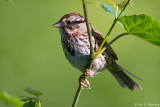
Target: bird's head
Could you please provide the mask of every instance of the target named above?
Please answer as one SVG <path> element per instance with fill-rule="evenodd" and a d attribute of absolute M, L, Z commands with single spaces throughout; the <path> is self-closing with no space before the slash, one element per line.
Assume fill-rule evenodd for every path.
<path fill-rule="evenodd" d="M 82 16 L 78 13 L 69 13 L 65 15 L 56 23 L 52 25 L 55 27 L 59 27 L 57 28 L 66 27 L 70 27 L 78 24 L 81 23 L 85 22 L 85 20 L 83 16 Z"/>

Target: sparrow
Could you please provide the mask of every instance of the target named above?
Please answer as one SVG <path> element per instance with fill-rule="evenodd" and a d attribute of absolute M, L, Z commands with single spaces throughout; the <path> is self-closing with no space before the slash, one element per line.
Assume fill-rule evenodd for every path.
<path fill-rule="evenodd" d="M 127 88 L 127 87 L 132 90 L 139 89 L 137 90 L 142 90 L 142 87 L 135 82 L 132 78 L 125 73 L 127 72 L 137 78 L 139 77 L 137 77 L 127 71 L 122 67 L 118 64 L 117 65 L 116 60 L 118 60 L 118 57 L 110 45 L 98 58 L 94 59 L 93 64 L 90 71 L 87 70 L 90 60 L 90 47 L 89 36 L 88 36 L 86 24 L 85 19 L 83 16 L 78 13 L 74 12 L 75 13 L 69 13 L 64 15 L 59 21 L 52 25 L 60 29 L 61 41 L 64 53 L 66 58 L 70 63 L 72 65 L 80 71 L 86 75 L 89 75 L 87 76 L 92 77 L 97 74 L 105 70 L 106 69 L 112 74 L 123 88 Z M 93 45 L 95 53 L 96 52 L 104 39 L 103 35 L 90 24 L 90 26 L 92 37 Z M 87 87 L 88 86 L 83 83 L 84 82 L 82 78 L 85 76 L 83 75 L 82 74 L 80 81 L 80 85 L 83 86 Z M 107 45 L 109 43 L 106 41 L 105 45 Z M 89 86 L 89 81 L 87 81 L 86 82 Z"/>

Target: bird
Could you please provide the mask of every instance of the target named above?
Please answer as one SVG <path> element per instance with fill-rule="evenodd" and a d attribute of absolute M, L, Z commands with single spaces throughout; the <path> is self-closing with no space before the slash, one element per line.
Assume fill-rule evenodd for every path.
<path fill-rule="evenodd" d="M 86 22 L 84 17 L 78 13 L 74 12 L 73 13 L 69 13 L 60 18 L 61 19 L 52 26 L 59 28 L 61 37 L 61 42 L 66 59 L 68 60 L 71 65 L 89 77 L 92 77 L 106 69 L 113 75 L 118 82 L 122 88 L 126 89 L 127 87 L 131 90 L 142 90 L 142 87 L 135 82 L 128 74 L 127 76 L 127 72 L 133 76 L 137 78 L 136 76 L 131 73 L 127 71 L 116 62 L 118 59 L 117 55 L 110 45 L 102 54 L 100 54 L 98 58 L 94 59 L 93 64 L 90 71 L 86 68 L 89 64 L 91 58 L 90 57 L 90 46 L 89 37 L 87 31 Z M 104 36 L 90 24 L 89 25 L 89 26 L 91 30 L 93 44 L 94 52 L 96 52 L 104 39 Z M 81 87 L 90 87 L 89 81 L 86 81 L 87 85 L 83 83 L 84 81 L 83 82 L 84 75 L 81 75 L 80 83 Z M 109 44 L 106 40 L 105 45 Z"/>

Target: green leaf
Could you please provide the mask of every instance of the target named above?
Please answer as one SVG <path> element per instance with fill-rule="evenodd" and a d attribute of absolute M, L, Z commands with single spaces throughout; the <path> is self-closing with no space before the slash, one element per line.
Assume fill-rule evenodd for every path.
<path fill-rule="evenodd" d="M 115 8 L 117 6 L 113 0 L 108 0 Z"/>
<path fill-rule="evenodd" d="M 126 0 L 124 1 L 119 4 L 118 5 L 119 9 L 122 9 L 128 1 L 129 0 Z M 128 4 L 128 5 L 132 5 L 133 3 L 133 1 L 131 0 L 130 1 Z"/>
<path fill-rule="evenodd" d="M 124 16 L 120 18 L 119 18 L 118 22 L 119 21 L 127 32 L 131 34 L 147 41 L 153 44 L 160 46 L 160 23 L 156 20 L 154 20 L 151 16 L 143 14 L 141 15 L 136 15 L 128 16 Z"/>
<path fill-rule="evenodd" d="M 24 103 L 23 107 L 35 107 L 36 102 L 35 102 L 31 100 L 27 101 L 29 102 Z"/>
<path fill-rule="evenodd" d="M 116 12 L 117 8 L 116 10 L 117 6 L 114 6 L 114 4 L 103 4 L 105 5 L 101 5 L 103 9 L 104 8 L 114 19 L 116 16 Z M 118 9 L 117 13 L 117 17 L 121 11 L 122 10 Z M 124 11 L 121 16 L 121 17 L 125 15 Z"/>
<path fill-rule="evenodd" d="M 23 101 L 19 101 L 18 99 L 11 96 L 7 93 L 5 92 L 1 92 L 0 95 L 0 100 L 7 104 L 13 104 L 14 106 L 15 107 L 22 107 L 24 103 Z"/>
<path fill-rule="evenodd" d="M 37 97 L 38 96 L 42 95 L 43 93 L 37 90 L 34 90 L 30 88 L 23 89 L 25 90 L 25 91 Z"/>

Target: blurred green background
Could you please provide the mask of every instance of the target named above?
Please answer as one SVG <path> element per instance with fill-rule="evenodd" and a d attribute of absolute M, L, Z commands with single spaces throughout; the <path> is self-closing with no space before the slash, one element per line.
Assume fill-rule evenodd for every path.
<path fill-rule="evenodd" d="M 0 91 L 5 91 L 14 96 L 29 96 L 23 89 L 29 87 L 42 91 L 44 95 L 40 97 L 42 101 L 42 107 L 71 107 L 72 102 L 78 86 L 78 78 L 82 73 L 71 66 L 65 58 L 61 45 L 59 30 L 51 25 L 56 22 L 65 14 L 71 12 L 78 12 L 83 14 L 82 6 L 80 0 L 12 0 L 12 2 L 8 2 L 7 0 L 0 0 Z M 136 107 L 135 104 L 151 103 L 152 104 L 160 104 L 160 92 L 159 94 L 160 86 L 159 84 L 160 80 L 160 48 L 135 37 L 127 36 L 120 39 L 112 45 L 119 57 L 118 63 L 131 72 L 142 78 L 144 82 L 136 80 L 144 89 L 141 91 L 137 91 L 123 90 L 114 78 L 107 70 L 94 77 L 93 79 L 89 79 L 91 84 L 92 90 L 84 90 L 81 95 L 79 100 L 78 107 Z M 93 26 L 97 29 L 104 35 L 105 35 L 114 20 L 97 4 L 88 4 L 89 19 Z M 159 7 L 160 1 L 158 0 L 134 0 L 134 5 L 127 7 L 126 14 L 130 15 L 133 14 L 139 14 L 146 13 L 152 15 L 155 19 L 160 21 Z M 108 40 L 125 31 L 117 24 Z M 0 107 L 13 107 L 6 105 L 0 101 Z M 99 0 L 100 3 L 107 3 L 107 0 Z M 122 0 L 114 0 L 119 4 Z"/>

